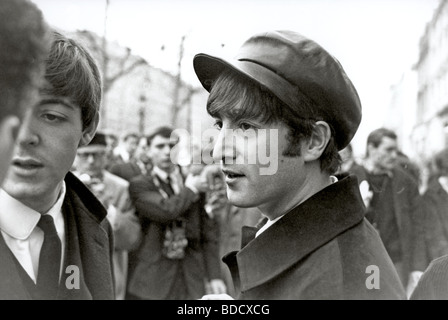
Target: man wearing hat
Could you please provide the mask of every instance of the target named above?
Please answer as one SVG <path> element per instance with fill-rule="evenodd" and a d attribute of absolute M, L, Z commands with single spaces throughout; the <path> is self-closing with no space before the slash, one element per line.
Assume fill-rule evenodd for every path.
<path fill-rule="evenodd" d="M 123 300 L 125 296 L 128 273 L 128 251 L 136 248 L 140 239 L 140 224 L 135 214 L 135 209 L 129 195 L 129 182 L 109 172 L 105 169 L 107 161 L 106 154 L 107 148 L 106 135 L 98 131 L 89 144 L 78 148 L 75 163 L 75 169 L 74 173 L 94 194 L 97 197 L 107 210 L 107 218 L 111 224 L 114 234 L 114 251 L 113 255 L 115 287 L 116 291 L 116 299 Z"/>
<path fill-rule="evenodd" d="M 239 207 L 258 207 L 266 219 L 255 228 L 243 227 L 242 250 L 229 253 L 222 259 L 228 266 L 240 299 L 405 299 L 406 295 L 391 261 L 376 231 L 364 217 L 365 209 L 355 175 L 333 176 L 341 162 L 337 152 L 347 146 L 356 132 L 361 120 L 361 104 L 356 90 L 338 61 L 315 42 L 291 31 L 275 31 L 255 35 L 245 42 L 234 60 L 226 60 L 204 54 L 194 56 L 194 69 L 204 88 L 210 92 L 206 110 L 213 117 L 220 132 L 213 150 L 213 159 L 221 163 L 221 169 L 225 176 L 229 201 Z M 260 158 L 260 150 L 271 150 L 277 158 L 275 170 L 264 170 L 269 165 Z M 203 296 L 203 299 L 228 298 L 221 296 Z"/>

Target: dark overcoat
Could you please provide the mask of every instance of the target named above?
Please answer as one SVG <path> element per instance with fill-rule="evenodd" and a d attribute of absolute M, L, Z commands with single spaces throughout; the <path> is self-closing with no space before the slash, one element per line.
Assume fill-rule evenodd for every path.
<path fill-rule="evenodd" d="M 427 266 L 427 262 L 425 242 L 424 217 L 425 219 L 424 203 L 419 191 L 417 183 L 412 176 L 398 166 L 391 171 L 392 181 L 392 193 L 394 213 L 398 228 L 398 236 L 400 241 L 402 256 L 404 278 L 403 283 L 406 288 L 408 279 L 410 272 L 417 271 L 424 271 Z M 360 170 L 353 173 L 359 176 L 367 176 L 367 172 L 365 168 L 360 166 Z"/>
<path fill-rule="evenodd" d="M 429 185 L 423 196 L 425 208 L 425 213 L 423 221 L 425 227 L 424 231 L 427 257 L 427 265 L 433 260 L 437 258 L 448 254 L 448 194 L 439 183 L 437 179 L 433 179 Z"/>
<path fill-rule="evenodd" d="M 223 259 L 232 274 L 235 286 L 240 293 L 239 298 L 252 300 L 269 299 L 406 299 L 402 284 L 377 232 L 364 217 L 365 209 L 359 190 L 357 177 L 350 176 L 325 188 L 286 214 L 257 237 L 253 238 L 257 230 L 247 227 L 243 230 L 243 246 L 241 250 L 227 254 Z"/>

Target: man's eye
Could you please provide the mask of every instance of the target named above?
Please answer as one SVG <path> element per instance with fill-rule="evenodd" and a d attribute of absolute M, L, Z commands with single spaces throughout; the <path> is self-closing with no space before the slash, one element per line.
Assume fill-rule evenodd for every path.
<path fill-rule="evenodd" d="M 42 118 L 43 118 L 48 121 L 53 122 L 58 122 L 63 120 L 63 117 L 55 115 L 55 114 L 48 113 L 44 113 L 43 115 L 42 113 Z"/>
<path fill-rule="evenodd" d="M 250 130 L 250 129 L 254 129 L 254 126 L 248 123 L 240 123 L 239 126 L 243 131 Z"/>

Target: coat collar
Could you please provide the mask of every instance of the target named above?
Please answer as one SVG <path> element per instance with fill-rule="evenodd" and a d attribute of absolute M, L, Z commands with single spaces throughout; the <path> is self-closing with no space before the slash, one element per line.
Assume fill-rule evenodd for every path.
<path fill-rule="evenodd" d="M 65 179 L 67 190 L 66 192 L 72 195 L 76 195 L 77 200 L 81 203 L 86 210 L 85 211 L 88 215 L 98 223 L 100 223 L 106 218 L 107 212 L 103 205 L 101 203 L 81 181 L 72 173 L 68 172 Z"/>
<path fill-rule="evenodd" d="M 243 241 L 251 237 L 251 241 L 236 254 L 241 286 L 241 290 L 245 291 L 266 282 L 275 277 L 312 252 L 348 229 L 363 221 L 365 209 L 359 190 L 357 177 L 350 176 L 325 188 L 286 214 L 278 221 L 266 230 L 255 239 L 253 239 L 256 230 L 245 228 L 242 233 L 249 230 L 250 236 L 243 234 Z"/>

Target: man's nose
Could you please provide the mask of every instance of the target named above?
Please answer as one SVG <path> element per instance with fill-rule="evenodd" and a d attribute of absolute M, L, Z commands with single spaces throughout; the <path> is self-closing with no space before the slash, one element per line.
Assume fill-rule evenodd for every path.
<path fill-rule="evenodd" d="M 215 139 L 215 144 L 213 150 L 213 158 L 215 162 L 221 162 L 229 164 L 234 163 L 236 156 L 236 151 L 232 136 L 229 129 L 224 129 L 220 131 L 220 132 L 216 140 Z"/>
<path fill-rule="evenodd" d="M 86 158 L 87 163 L 92 164 L 95 162 L 95 155 L 93 154 L 88 154 L 87 159 Z"/>
<path fill-rule="evenodd" d="M 171 146 L 169 145 L 165 145 L 163 148 L 163 152 L 165 155 L 169 155 L 171 151 Z"/>
<path fill-rule="evenodd" d="M 17 140 L 17 144 L 24 146 L 27 145 L 37 145 L 39 142 L 39 137 L 37 128 L 37 124 L 33 120 L 33 116 L 31 110 L 29 110 L 25 115 L 23 119 L 23 122 L 18 133 Z"/>

